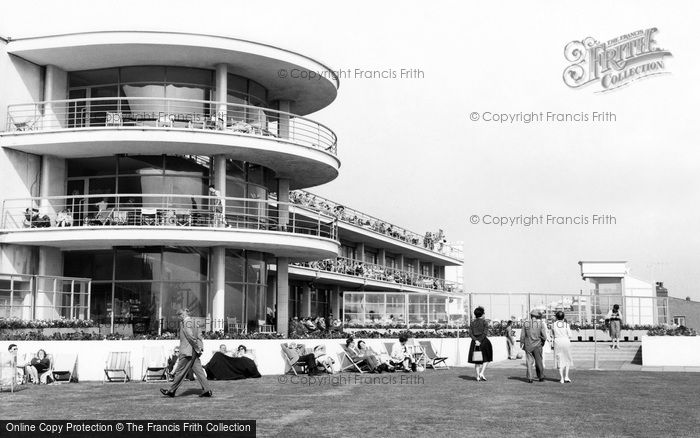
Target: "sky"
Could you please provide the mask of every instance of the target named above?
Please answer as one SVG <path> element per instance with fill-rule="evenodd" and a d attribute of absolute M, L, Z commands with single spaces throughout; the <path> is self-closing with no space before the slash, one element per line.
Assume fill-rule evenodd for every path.
<path fill-rule="evenodd" d="M 352 72 L 342 75 L 337 99 L 330 106 L 308 117 L 332 128 L 339 138 L 340 177 L 313 192 L 417 232 L 444 230 L 449 241 L 463 242 L 465 254 L 464 281 L 467 292 L 577 292 L 582 288 L 578 260 L 626 260 L 632 275 L 646 281 L 663 281 L 672 296 L 700 300 L 700 221 L 699 82 L 700 3 L 689 1 L 666 3 L 655 1 L 555 1 L 321 2 L 249 2 L 209 1 L 204 8 L 190 1 L 148 2 L 125 0 L 116 4 L 86 1 L 8 2 L 0 19 L 0 35 L 13 38 L 95 30 L 155 30 L 215 34 L 266 43 L 307 55 L 336 70 Z M 563 51 L 568 42 L 590 37 L 603 42 L 638 30 L 656 27 L 655 44 L 673 54 L 664 58 L 664 74 L 646 78 L 614 91 L 597 93 L 601 86 L 569 88 L 561 77 L 568 64 Z M 504 123 L 483 120 L 488 114 L 551 113 L 591 116 L 593 111 L 614 114 L 615 121 Z M 536 224 L 529 226 L 484 224 L 492 218 L 517 216 L 591 218 L 595 215 L 611 215 L 615 223 L 579 225 Z M 366 77 L 365 71 L 393 72 L 397 78 Z M 413 78 L 400 78 L 400 69 L 415 70 Z"/>

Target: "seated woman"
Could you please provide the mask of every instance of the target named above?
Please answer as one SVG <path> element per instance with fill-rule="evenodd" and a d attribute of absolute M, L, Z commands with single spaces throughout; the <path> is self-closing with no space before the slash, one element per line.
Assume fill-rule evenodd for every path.
<path fill-rule="evenodd" d="M 204 368 L 209 380 L 236 380 L 248 378 L 260 378 L 261 376 L 254 361 L 246 355 L 248 349 L 242 345 L 237 349 L 237 357 L 230 357 L 218 351 L 214 355 Z"/>
<path fill-rule="evenodd" d="M 29 381 L 35 384 L 45 383 L 46 384 L 51 377 L 43 374 L 50 368 L 50 361 L 44 349 L 40 349 L 37 353 L 36 357 L 32 358 L 30 362 L 25 367 L 25 371 L 30 380 Z"/>
<path fill-rule="evenodd" d="M 384 371 L 393 372 L 395 368 L 389 364 L 389 358 L 383 358 L 369 347 L 367 345 L 362 339 L 357 342 L 357 351 L 359 356 L 365 358 L 372 369 L 373 369 L 380 373 Z"/>

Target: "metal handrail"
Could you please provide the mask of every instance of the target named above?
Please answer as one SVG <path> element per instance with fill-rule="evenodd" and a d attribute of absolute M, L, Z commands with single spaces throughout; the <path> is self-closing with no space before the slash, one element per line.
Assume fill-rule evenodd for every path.
<path fill-rule="evenodd" d="M 106 97 L 57 100 L 8 105 L 6 132 L 32 132 L 49 130 L 80 129 L 88 128 L 127 129 L 162 128 L 204 131 L 216 131 L 236 135 L 262 137 L 306 146 L 337 155 L 337 137 L 331 129 L 318 122 L 287 112 L 251 105 L 203 100 L 145 97 Z"/>
<path fill-rule="evenodd" d="M 458 260 L 464 260 L 462 248 L 445 242 L 437 241 L 430 241 L 429 237 L 432 233 L 421 235 L 383 220 L 366 214 L 304 190 L 290 191 L 290 201 L 305 208 L 314 208 L 324 210 L 337 217 L 340 221 L 364 228 L 425 249 L 445 255 Z"/>
<path fill-rule="evenodd" d="M 383 265 L 365 262 L 344 257 L 338 257 L 335 259 L 327 259 L 319 261 L 292 263 L 295 266 L 336 273 L 391 283 L 413 286 L 431 290 L 443 291 L 453 293 L 458 293 L 462 292 L 462 286 L 458 283 L 446 280 L 442 278 L 424 275 Z"/>
<path fill-rule="evenodd" d="M 3 200 L 0 212 L 0 229 L 5 232 L 20 229 L 30 231 L 36 229 L 64 229 L 68 227 L 153 227 L 223 228 L 268 231 L 308 235 L 337 240 L 337 220 L 318 209 L 311 218 L 308 213 L 301 214 L 293 210 L 292 204 L 272 200 L 194 195 L 121 193 L 117 194 L 103 194 L 39 197 Z"/>

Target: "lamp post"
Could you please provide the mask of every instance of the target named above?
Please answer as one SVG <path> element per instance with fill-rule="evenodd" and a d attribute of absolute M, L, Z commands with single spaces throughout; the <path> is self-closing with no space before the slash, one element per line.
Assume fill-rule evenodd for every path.
<path fill-rule="evenodd" d="M 597 348 L 597 315 L 596 308 L 597 304 L 596 295 L 592 295 L 593 308 L 594 342 L 594 364 L 592 370 L 600 370 L 598 361 Z"/>

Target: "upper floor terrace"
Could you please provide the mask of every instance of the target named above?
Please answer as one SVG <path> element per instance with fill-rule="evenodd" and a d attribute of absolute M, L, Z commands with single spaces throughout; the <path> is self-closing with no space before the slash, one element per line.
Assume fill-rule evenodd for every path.
<path fill-rule="evenodd" d="M 65 158 L 96 157 L 116 154 L 234 155 L 241 160 L 256 163 L 274 170 L 278 177 L 290 179 L 290 188 L 309 187 L 326 183 L 337 177 L 340 163 L 337 157 L 337 138 L 334 132 L 325 126 L 312 120 L 289 113 L 254 105 L 223 103 L 204 100 L 140 97 L 111 97 L 61 100 L 9 105 L 7 113 L 6 131 L 0 134 L 0 146 L 40 155 L 47 154 Z"/>
<path fill-rule="evenodd" d="M 311 215 L 308 210 L 300 214 L 293 205 L 276 201 L 244 198 L 163 194 L 121 194 L 77 195 L 3 200 L 0 212 L 0 243 L 51 246 L 66 250 L 110 248 L 114 246 L 226 246 L 268 253 L 297 260 L 317 260 L 337 255 L 339 244 L 337 237 L 337 221 L 321 210 Z"/>
<path fill-rule="evenodd" d="M 379 238 L 385 248 L 400 253 L 419 258 L 432 258 L 447 265 L 461 265 L 464 258 L 461 245 L 449 243 L 446 239 L 441 229 L 436 232 L 427 232 L 423 235 L 408 230 L 394 224 L 305 191 L 298 190 L 290 193 L 290 201 L 305 208 L 318 209 L 338 218 L 340 230 L 342 237 L 346 237 L 355 241 L 362 241 Z"/>

